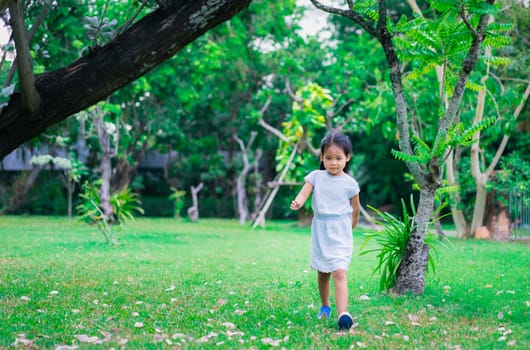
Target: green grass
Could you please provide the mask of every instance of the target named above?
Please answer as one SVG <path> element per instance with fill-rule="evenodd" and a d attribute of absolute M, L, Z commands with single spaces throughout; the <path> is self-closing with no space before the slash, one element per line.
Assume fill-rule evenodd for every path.
<path fill-rule="evenodd" d="M 371 273 L 376 263 L 375 255 L 359 256 L 358 248 L 363 238 L 361 229 L 354 232 L 356 248 L 348 275 L 350 291 L 350 309 L 355 319 L 355 328 L 347 333 L 337 333 L 333 319 L 322 321 L 315 318 L 319 304 L 315 272 L 308 269 L 310 236 L 308 228 L 298 228 L 294 222 L 273 222 L 265 229 L 253 230 L 234 221 L 206 219 L 196 223 L 166 219 L 140 219 L 117 234 L 120 245 L 115 248 L 106 245 L 102 235 L 90 227 L 59 217 L 0 217 L 0 348 L 20 347 L 55 348 L 61 345 L 77 345 L 80 349 L 93 348 L 178 348 L 266 349 L 274 347 L 292 349 L 341 349 L 364 347 L 375 349 L 530 349 L 530 257 L 528 245 L 521 243 L 452 240 L 452 247 L 440 247 L 436 275 L 428 274 L 425 293 L 420 296 L 395 296 L 378 292 L 379 278 Z"/>

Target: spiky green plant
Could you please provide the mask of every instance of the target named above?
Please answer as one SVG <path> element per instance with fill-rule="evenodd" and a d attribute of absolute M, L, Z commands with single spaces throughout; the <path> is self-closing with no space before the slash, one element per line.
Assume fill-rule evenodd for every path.
<path fill-rule="evenodd" d="M 124 224 L 129 221 L 134 221 L 136 214 L 143 214 L 144 212 L 141 206 L 141 202 L 137 193 L 133 192 L 130 188 L 126 188 L 118 192 L 112 194 L 110 200 L 115 218 L 116 222 L 120 224 Z"/>
<path fill-rule="evenodd" d="M 365 238 L 360 247 L 360 255 L 372 253 L 377 253 L 378 263 L 372 273 L 378 272 L 381 274 L 380 281 L 380 291 L 392 290 L 396 283 L 398 269 L 405 254 L 408 240 L 414 228 L 415 207 L 411 197 L 411 205 L 412 215 L 410 215 L 402 198 L 402 207 L 402 219 L 398 218 L 390 213 L 383 212 L 373 207 L 369 206 L 370 209 L 374 210 L 381 219 L 376 219 L 376 223 L 382 226 L 384 230 L 373 232 L 364 233 Z M 435 267 L 433 259 L 433 254 L 438 255 L 433 243 L 439 242 L 438 235 L 428 232 L 427 233 L 424 241 L 429 247 L 427 271 L 435 272 Z M 367 247 L 371 241 L 375 241 L 376 248 Z"/>
<path fill-rule="evenodd" d="M 106 239 L 107 243 L 117 245 L 117 242 L 114 236 L 111 224 L 118 224 L 122 225 L 129 221 L 134 220 L 136 214 L 144 214 L 138 195 L 127 188 L 111 195 L 110 202 L 113 208 L 114 222 L 111 222 L 109 217 L 102 211 L 99 193 L 100 180 L 93 183 L 85 182 L 83 185 L 83 191 L 80 195 L 82 202 L 76 207 L 77 211 L 80 216 L 80 220 L 89 224 L 95 224 Z"/>

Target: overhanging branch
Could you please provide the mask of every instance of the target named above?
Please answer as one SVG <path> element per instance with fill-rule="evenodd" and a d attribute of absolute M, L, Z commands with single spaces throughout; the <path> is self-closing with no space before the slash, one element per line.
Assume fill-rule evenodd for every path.
<path fill-rule="evenodd" d="M 93 50 L 87 55 L 62 68 L 35 76 L 35 84 L 41 99 L 40 107 L 36 113 L 31 113 L 23 109 L 24 104 L 20 93 L 16 93 L 11 96 L 7 106 L 0 112 L 0 160 L 20 145 L 45 131 L 49 127 L 86 108 L 104 99 L 114 92 L 135 80 L 169 58 L 209 30 L 247 8 L 252 0 L 197 0 L 183 2 L 180 6 L 155 10 L 141 19 L 106 45 Z"/>

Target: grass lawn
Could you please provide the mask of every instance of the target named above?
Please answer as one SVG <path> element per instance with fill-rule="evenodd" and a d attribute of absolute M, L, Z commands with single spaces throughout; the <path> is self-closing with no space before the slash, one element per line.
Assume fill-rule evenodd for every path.
<path fill-rule="evenodd" d="M 0 216 L 0 348 L 50 348 L 54 349 L 93 348 L 181 348 L 266 349 L 276 347 L 290 349 L 341 349 L 356 348 L 383 349 L 530 349 L 530 248 L 523 243 L 493 242 L 451 239 L 452 245 L 440 248 L 436 274 L 427 275 L 425 294 L 418 296 L 396 296 L 378 292 L 379 277 L 371 274 L 377 259 L 372 255 L 359 257 L 358 248 L 362 240 L 362 228 L 354 232 L 355 250 L 348 276 L 350 291 L 350 310 L 355 319 L 355 327 L 349 332 L 337 332 L 335 325 L 336 312 L 329 320 L 316 320 L 319 303 L 315 272 L 308 269 L 310 237 L 309 228 L 298 228 L 294 222 L 273 222 L 265 229 L 254 229 L 230 220 L 202 219 L 197 223 L 167 219 L 142 219 L 130 224 L 117 234 L 120 245 L 115 248 L 106 245 L 103 236 L 92 227 L 62 218 Z"/>

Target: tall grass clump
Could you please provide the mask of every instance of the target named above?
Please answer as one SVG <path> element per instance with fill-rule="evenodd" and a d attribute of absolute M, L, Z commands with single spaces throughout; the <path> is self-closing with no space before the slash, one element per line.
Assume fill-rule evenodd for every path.
<path fill-rule="evenodd" d="M 380 219 L 376 219 L 375 223 L 382 227 L 382 231 L 369 232 L 365 233 L 365 238 L 360 248 L 362 256 L 371 253 L 377 253 L 377 263 L 373 273 L 380 272 L 380 282 L 379 287 L 381 291 L 386 291 L 391 290 L 395 287 L 397 276 L 397 272 L 406 252 L 406 246 L 415 224 L 414 218 L 416 214 L 414 204 L 411 197 L 411 208 L 412 214 L 409 213 L 403 199 L 401 200 L 402 206 L 402 218 L 398 218 L 390 213 L 383 212 L 373 207 L 369 206 L 376 214 Z M 431 271 L 435 273 L 435 267 L 434 258 L 437 254 L 435 243 L 439 242 L 439 236 L 427 231 L 424 242 L 429 246 L 427 272 Z M 368 248 L 368 244 L 374 240 L 376 246 Z"/>

